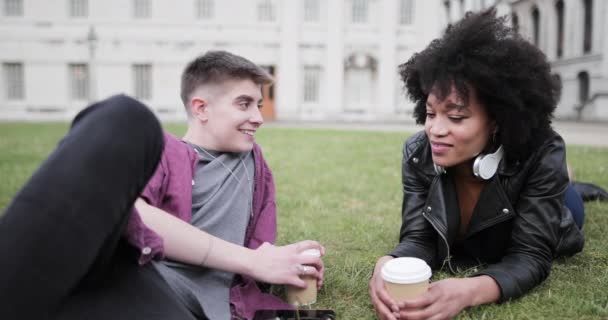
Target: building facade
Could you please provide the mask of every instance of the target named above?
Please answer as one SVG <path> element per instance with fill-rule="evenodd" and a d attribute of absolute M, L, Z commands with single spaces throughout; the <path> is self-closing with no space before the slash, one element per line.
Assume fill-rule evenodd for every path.
<path fill-rule="evenodd" d="M 550 61 L 556 78 L 562 82 L 562 96 L 556 112 L 556 118 L 608 121 L 608 2 L 600 0 L 522 0 L 512 2 L 512 19 L 516 24 L 521 34 L 525 35 L 545 53 Z"/>
<path fill-rule="evenodd" d="M 179 96 L 179 77 L 186 63 L 207 50 L 227 50 L 246 57 L 263 66 L 274 75 L 277 84 L 264 90 L 265 98 L 264 115 L 267 119 L 298 120 L 379 121 L 410 118 L 413 105 L 405 98 L 397 72 L 397 67 L 439 35 L 446 23 L 441 0 L 187 0 L 180 1 L 148 0 L 1 0 L 0 35 L 0 61 L 2 65 L 2 77 L 0 81 L 0 120 L 68 120 L 90 102 L 118 93 L 125 93 L 143 101 L 162 119 L 186 119 Z"/>
<path fill-rule="evenodd" d="M 523 36 L 536 45 L 545 53 L 551 64 L 554 76 L 562 85 L 562 94 L 555 113 L 557 119 L 566 119 L 608 122 L 608 2 L 603 0 L 445 0 L 443 4 L 448 23 L 459 19 L 468 10 L 476 11 L 496 4 L 499 14 L 509 15 L 511 24 Z"/>

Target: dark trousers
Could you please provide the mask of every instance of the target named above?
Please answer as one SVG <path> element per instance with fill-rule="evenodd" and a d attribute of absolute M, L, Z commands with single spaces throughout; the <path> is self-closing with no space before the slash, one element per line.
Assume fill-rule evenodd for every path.
<path fill-rule="evenodd" d="M 133 204 L 157 166 L 163 149 L 163 137 L 161 127 L 154 115 L 142 104 L 125 96 L 115 96 L 86 108 L 76 117 L 69 132 L 14 198 L 0 219 L 0 319 L 193 319 L 189 312 L 179 303 L 169 287 L 152 266 L 138 267 L 133 250 L 122 238 Z"/>
<path fill-rule="evenodd" d="M 564 196 L 565 206 L 569 209 L 572 214 L 573 218 L 580 230 L 584 223 L 585 214 L 584 209 L 584 205 L 583 200 L 581 196 L 572 184 L 569 184 L 568 188 L 567 188 Z"/>

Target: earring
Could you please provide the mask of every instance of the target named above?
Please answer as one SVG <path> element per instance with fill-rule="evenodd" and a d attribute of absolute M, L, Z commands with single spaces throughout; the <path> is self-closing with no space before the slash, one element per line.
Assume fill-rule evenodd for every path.
<path fill-rule="evenodd" d="M 496 129 L 494 130 L 491 137 L 492 145 L 496 145 L 496 142 L 497 138 L 498 128 L 494 128 Z"/>

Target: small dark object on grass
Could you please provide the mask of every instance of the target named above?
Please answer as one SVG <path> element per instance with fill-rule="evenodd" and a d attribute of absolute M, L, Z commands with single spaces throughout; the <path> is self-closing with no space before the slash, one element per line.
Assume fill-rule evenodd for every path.
<path fill-rule="evenodd" d="M 583 201 L 595 201 L 593 200 L 608 201 L 608 192 L 599 186 L 591 183 L 579 182 L 573 182 L 572 184 L 574 188 L 582 197 Z"/>
<path fill-rule="evenodd" d="M 259 310 L 256 312 L 253 320 L 297 320 L 295 319 L 304 320 L 335 320 L 336 318 L 335 312 L 332 310 L 309 310 L 302 309 L 298 310 Z"/>

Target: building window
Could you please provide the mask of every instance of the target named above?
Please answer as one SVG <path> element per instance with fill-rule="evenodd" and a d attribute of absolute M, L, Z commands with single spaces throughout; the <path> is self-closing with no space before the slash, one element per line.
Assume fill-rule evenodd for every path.
<path fill-rule="evenodd" d="M 451 24 L 451 4 L 449 0 L 444 0 L 444 2 L 443 3 L 446 16 L 446 20 L 448 28 Z"/>
<path fill-rule="evenodd" d="M 514 11 L 511 15 L 511 21 L 513 30 L 517 33 L 519 32 L 519 18 L 518 16 Z"/>
<path fill-rule="evenodd" d="M 465 5 L 464 0 L 460 0 L 459 2 L 460 10 L 460 16 L 463 17 L 464 17 L 466 11 L 465 9 Z"/>
<path fill-rule="evenodd" d="M 133 0 L 132 5 L 133 3 L 133 16 L 136 18 L 149 18 L 151 15 L 151 4 L 150 0 Z"/>
<path fill-rule="evenodd" d="M 72 99 L 77 100 L 89 100 L 89 72 L 87 64 L 69 64 L 70 91 L 70 95 Z"/>
<path fill-rule="evenodd" d="M 581 105 L 585 103 L 589 98 L 589 86 L 590 88 L 589 74 L 585 71 L 581 71 L 583 72 L 579 72 L 578 77 L 577 75 L 579 86 L 579 101 Z"/>
<path fill-rule="evenodd" d="M 540 26 L 540 15 L 539 11 L 537 7 L 533 7 L 531 14 L 532 18 L 532 26 L 533 42 L 538 48 L 539 44 Z"/>
<path fill-rule="evenodd" d="M 4 0 L 4 15 L 7 16 L 23 16 L 24 11 L 23 8 L 23 0 Z"/>
<path fill-rule="evenodd" d="M 304 8 L 303 21 L 306 22 L 319 22 L 320 18 L 320 0 L 305 0 L 304 3 Z"/>
<path fill-rule="evenodd" d="M 556 98 L 558 104 L 561 99 L 562 95 L 562 91 L 563 85 L 561 77 L 558 73 L 554 73 L 553 75 L 552 73 L 552 78 L 554 85 L 558 87 Z"/>
<path fill-rule="evenodd" d="M 583 0 L 584 4 L 584 23 L 583 52 L 588 54 L 591 50 L 592 46 L 592 12 L 593 0 Z"/>
<path fill-rule="evenodd" d="M 351 6 L 352 20 L 351 18 L 352 23 L 367 23 L 368 19 L 369 4 L 368 0 L 352 0 L 352 8 Z"/>
<path fill-rule="evenodd" d="M 558 0 L 555 5 L 556 9 L 557 23 L 557 51 L 556 53 L 558 58 L 561 58 L 563 55 L 563 50 L 564 28 L 564 4 L 563 0 Z"/>
<path fill-rule="evenodd" d="M 70 0 L 69 3 L 69 11 L 70 17 L 87 17 L 88 15 L 88 0 Z"/>
<path fill-rule="evenodd" d="M 378 61 L 370 55 L 365 53 L 356 53 L 348 57 L 345 63 L 344 85 L 345 99 L 345 112 L 365 113 L 374 102 L 376 88 Z"/>
<path fill-rule="evenodd" d="M 414 7 L 413 9 L 414 1 L 412 0 L 401 0 L 400 3 L 400 24 L 404 25 L 408 25 L 412 24 L 414 15 L 413 13 Z"/>
<path fill-rule="evenodd" d="M 318 103 L 319 101 L 320 82 L 321 68 L 318 66 L 305 66 L 303 74 L 303 101 L 307 103 Z"/>
<path fill-rule="evenodd" d="M 5 80 L 6 88 L 5 86 L 6 98 L 8 100 L 20 100 L 24 99 L 25 94 L 24 89 L 24 78 L 23 63 L 3 63 L 3 71 Z"/>
<path fill-rule="evenodd" d="M 151 70 L 152 68 L 150 64 L 133 64 L 134 89 L 134 95 L 137 99 L 148 100 L 152 98 L 152 77 Z"/>
<path fill-rule="evenodd" d="M 271 0 L 263 0 L 258 2 L 257 9 L 258 17 L 258 21 L 265 22 L 271 22 L 275 21 L 275 10 L 274 5 Z"/>
<path fill-rule="evenodd" d="M 201 19 L 211 19 L 213 18 L 214 10 L 214 4 L 213 0 L 198 0 L 195 2 L 196 6 L 195 10 L 198 18 Z"/>

